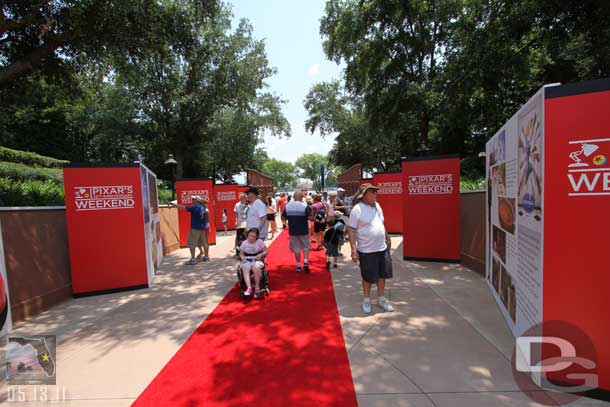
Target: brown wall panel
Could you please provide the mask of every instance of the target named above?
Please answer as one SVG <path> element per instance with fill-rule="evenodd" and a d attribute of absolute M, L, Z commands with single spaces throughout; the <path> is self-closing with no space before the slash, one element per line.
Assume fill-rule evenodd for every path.
<path fill-rule="evenodd" d="M 356 164 L 343 173 L 338 176 L 338 187 L 345 189 L 347 196 L 354 196 L 357 192 L 359 188 L 360 183 L 359 181 L 362 177 L 362 164 Z"/>
<path fill-rule="evenodd" d="M 486 212 L 486 191 L 461 193 L 461 209 L 460 213 L 461 231 L 461 253 L 462 262 L 476 271 L 485 274 L 486 248 L 486 224 L 485 220 Z"/>
<path fill-rule="evenodd" d="M 3 238 L 12 317 L 14 322 L 20 321 L 37 314 L 54 305 L 71 297 L 71 285 L 70 268 L 65 210 L 20 210 L 0 212 Z"/>
<path fill-rule="evenodd" d="M 179 225 L 178 222 L 178 208 L 160 207 L 160 218 L 161 233 L 163 245 L 163 254 L 166 255 L 180 249 Z"/>

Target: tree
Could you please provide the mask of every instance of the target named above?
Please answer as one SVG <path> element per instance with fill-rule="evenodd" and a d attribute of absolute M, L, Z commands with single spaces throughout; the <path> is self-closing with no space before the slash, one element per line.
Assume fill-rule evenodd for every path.
<path fill-rule="evenodd" d="M 310 114 L 307 125 L 324 133 L 333 128 L 339 133 L 331 155 L 333 162 L 347 165 L 362 162 L 367 166 L 380 168 L 396 166 L 400 157 L 428 152 L 437 154 L 460 153 L 464 158 L 462 167 L 465 173 L 480 174 L 484 163 L 477 157 L 485 143 L 536 90 L 546 83 L 565 82 L 602 78 L 610 75 L 610 44 L 606 40 L 610 34 L 610 3 L 599 0 L 572 2 L 534 0 L 519 2 L 488 0 L 409 1 L 345 0 L 328 0 L 320 28 L 327 57 L 333 61 L 346 63 L 342 86 L 314 87 L 308 110 Z M 341 124 L 346 110 L 352 118 L 361 114 L 362 130 L 349 132 Z M 373 154 L 380 159 L 377 164 L 358 151 L 375 141 L 379 147 Z M 341 108 L 346 99 L 348 108 Z"/>
<path fill-rule="evenodd" d="M 312 153 L 310 154 L 305 154 L 301 156 L 296 160 L 295 165 L 299 172 L 299 176 L 306 179 L 310 180 L 314 182 L 314 188 L 319 189 L 321 188 L 320 179 L 320 166 L 324 165 L 328 169 L 329 165 L 328 157 L 317 153 Z"/>
<path fill-rule="evenodd" d="M 262 172 L 266 175 L 272 177 L 277 188 L 285 190 L 293 187 L 297 180 L 295 173 L 295 167 L 292 163 L 270 158 L 263 163 Z"/>
<path fill-rule="evenodd" d="M 220 4 L 219 0 L 198 0 L 190 2 L 187 13 L 178 4 L 148 0 L 97 0 L 85 1 L 71 0 L 63 1 L 35 0 L 31 1 L 9 0 L 3 2 L 0 12 L 0 86 L 9 86 L 16 79 L 38 69 L 53 70 L 66 64 L 78 65 L 85 60 L 102 60 L 109 57 L 133 58 L 168 42 L 180 46 L 186 45 L 193 40 L 187 28 L 193 20 L 204 21 L 217 15 Z"/>
<path fill-rule="evenodd" d="M 163 163 L 171 152 L 178 161 L 178 176 L 226 179 L 250 166 L 261 168 L 263 160 L 259 146 L 263 135 L 268 133 L 279 137 L 290 136 L 290 125 L 280 110 L 285 101 L 266 91 L 266 80 L 277 71 L 268 64 L 264 42 L 254 38 L 250 24 L 245 19 L 232 29 L 230 9 L 216 1 L 152 2 L 142 1 L 118 2 L 112 11 L 118 25 L 143 14 L 137 29 L 115 27 L 104 34 L 110 37 L 102 44 L 91 38 L 92 28 L 79 32 L 73 41 L 57 49 L 54 55 L 20 74 L 19 79 L 0 87 L 0 144 L 76 161 L 131 161 L 140 158 L 161 177 L 169 178 L 169 169 Z M 0 69 L 10 69 L 38 45 L 27 41 L 38 22 L 34 16 L 23 33 L 11 23 L 11 33 L 4 38 L 4 47 L 0 48 Z M 3 21 L 26 21 L 27 12 L 64 16 L 70 2 L 57 3 L 56 10 L 20 8 L 21 2 L 2 8 Z M 53 23 L 53 30 L 72 30 L 75 24 L 84 24 L 92 6 L 98 11 L 113 7 L 113 1 L 91 1 L 72 10 L 83 14 L 57 24 Z M 103 49 L 85 53 L 92 44 L 90 39 Z M 113 38 L 138 34 L 147 38 Z M 145 10 L 130 11 L 128 7 L 149 7 Z M 124 54 L 122 46 L 130 47 Z"/>
<path fill-rule="evenodd" d="M 393 164 L 397 165 L 400 161 L 400 154 L 391 138 L 379 133 L 370 131 L 365 113 L 363 100 L 349 95 L 341 86 L 338 81 L 327 83 L 319 83 L 314 85 L 305 97 L 304 105 L 309 115 L 305 125 L 306 130 L 313 133 L 318 130 L 323 137 L 336 133 L 335 143 L 329 155 L 330 162 L 335 165 L 349 167 L 356 163 L 361 163 L 366 170 L 386 171 Z"/>

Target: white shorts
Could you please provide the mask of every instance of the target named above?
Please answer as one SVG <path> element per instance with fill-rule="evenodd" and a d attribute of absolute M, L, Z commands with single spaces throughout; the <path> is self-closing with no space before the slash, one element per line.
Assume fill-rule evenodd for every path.
<path fill-rule="evenodd" d="M 264 263 L 260 261 L 251 262 L 247 261 L 241 263 L 241 268 L 243 272 L 248 272 L 254 267 L 261 269 L 264 267 Z"/>

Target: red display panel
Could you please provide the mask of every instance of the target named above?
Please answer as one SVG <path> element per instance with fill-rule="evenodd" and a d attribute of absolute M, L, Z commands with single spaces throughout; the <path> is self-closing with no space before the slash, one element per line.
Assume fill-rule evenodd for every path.
<path fill-rule="evenodd" d="M 403 176 L 401 172 L 383 172 L 381 173 L 375 173 L 372 178 L 364 179 L 360 179 L 360 186 L 364 183 L 371 183 L 379 188 L 377 199 L 384 213 L 385 223 L 386 230 L 390 233 L 403 233 L 403 199 L 402 180 Z"/>
<path fill-rule="evenodd" d="M 222 219 L 223 209 L 227 209 L 227 216 L 228 220 L 227 225 L 228 230 L 235 230 L 235 217 L 234 208 L 236 203 L 239 202 L 239 195 L 246 190 L 247 186 L 231 185 L 214 185 L 215 211 L 215 215 L 216 231 L 224 231 L 224 228 L 222 224 Z"/>
<path fill-rule="evenodd" d="M 208 244 L 216 244 L 216 232 L 214 211 L 213 186 L 212 180 L 185 179 L 176 181 L 176 192 L 178 204 L 189 206 L 192 204 L 191 196 L 196 195 L 209 199 L 208 208 L 210 216 L 210 230 L 208 236 Z M 186 246 L 188 236 L 190 228 L 190 213 L 183 210 L 179 210 L 179 220 L 180 242 L 182 248 Z"/>
<path fill-rule="evenodd" d="M 458 157 L 430 157 L 432 158 L 403 160 L 402 182 L 403 188 L 403 258 L 408 259 L 451 261 L 460 261 L 460 197 L 459 193 L 460 161 Z"/>
<path fill-rule="evenodd" d="M 608 269 L 610 262 L 610 136 L 610 90 L 591 92 L 561 96 L 565 89 L 574 89 L 573 85 L 546 90 L 560 97 L 549 97 L 545 98 L 544 207 L 544 256 L 543 313 L 544 321 L 558 320 L 567 322 L 580 328 L 592 342 L 596 353 L 599 388 L 610 391 L 610 298 L 608 291 L 610 280 Z M 579 384 L 581 380 L 571 381 L 565 377 L 566 370 L 556 379 Z"/>
<path fill-rule="evenodd" d="M 137 164 L 120 167 L 70 167 L 64 169 L 64 183 L 73 295 L 79 295 L 101 291 L 148 286 L 144 216 L 140 168 Z"/>

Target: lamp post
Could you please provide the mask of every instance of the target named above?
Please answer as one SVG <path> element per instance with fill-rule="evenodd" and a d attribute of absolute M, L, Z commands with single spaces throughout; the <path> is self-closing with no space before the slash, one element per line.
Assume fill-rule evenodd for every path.
<path fill-rule="evenodd" d="M 172 200 L 175 200 L 175 195 L 176 167 L 178 163 L 175 159 L 174 160 L 173 154 L 169 154 L 168 159 L 163 164 L 171 166 L 172 182 Z"/>

